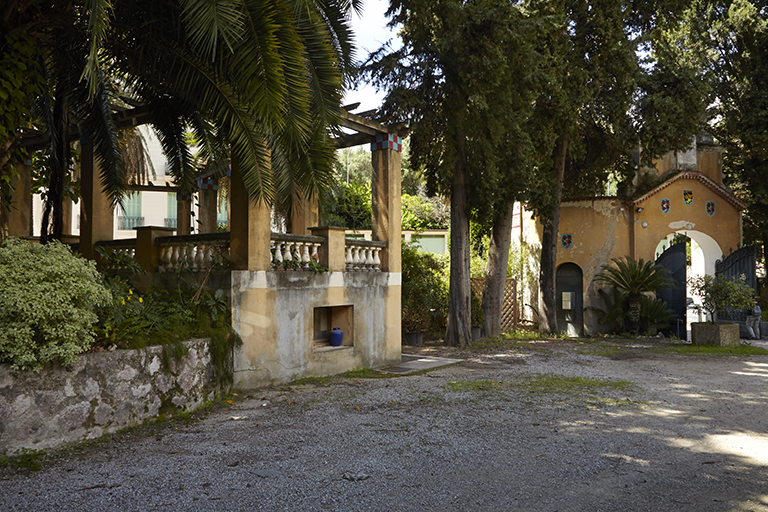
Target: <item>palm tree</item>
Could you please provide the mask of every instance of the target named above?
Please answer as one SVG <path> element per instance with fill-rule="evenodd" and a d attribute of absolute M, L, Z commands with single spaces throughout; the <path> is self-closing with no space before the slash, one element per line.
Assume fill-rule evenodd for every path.
<path fill-rule="evenodd" d="M 231 0 L 213 3 L 203 0 L 96 0 L 77 6 L 35 0 L 10 2 L 17 8 L 0 12 L 0 27 L 24 31 L 33 37 L 50 88 L 40 99 L 37 110 L 49 145 L 44 169 L 50 178 L 47 211 L 52 217 L 53 236 L 61 235 L 60 183 L 70 167 L 69 126 L 78 125 L 81 138 L 93 140 L 96 155 L 101 161 L 101 181 L 114 206 L 121 201 L 127 182 L 113 115 L 116 109 L 142 105 L 151 113 L 151 122 L 167 156 L 171 173 L 182 190 L 193 188 L 197 176 L 186 134 L 191 131 L 207 161 L 220 161 L 231 156 L 237 158 L 251 198 L 271 204 L 298 195 L 309 196 L 333 183 L 333 150 L 327 132 L 338 127 L 342 84 L 352 67 L 353 51 L 348 20 L 349 10 L 360 8 L 360 0 L 330 0 L 318 3 L 301 0 Z"/>
<path fill-rule="evenodd" d="M 656 265 L 652 262 L 645 262 L 641 257 L 637 262 L 626 255 L 625 257 L 612 259 L 615 266 L 604 266 L 596 278 L 598 282 L 610 285 L 626 295 L 629 305 L 629 314 L 630 328 L 634 334 L 638 334 L 641 309 L 641 296 L 648 292 L 654 292 L 658 289 L 668 289 L 673 287 L 674 283 L 667 269 Z"/>

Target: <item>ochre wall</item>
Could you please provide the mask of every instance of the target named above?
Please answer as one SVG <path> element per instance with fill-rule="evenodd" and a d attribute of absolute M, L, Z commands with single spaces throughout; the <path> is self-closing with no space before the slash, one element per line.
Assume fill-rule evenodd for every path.
<path fill-rule="evenodd" d="M 234 369 L 235 385 L 244 388 L 258 388 L 303 377 L 331 375 L 362 367 L 376 368 L 399 363 L 401 358 L 400 301 L 400 273 L 375 272 L 332 272 L 318 273 L 298 271 L 232 271 L 232 298 L 233 326 L 243 339 L 243 345 L 235 350 Z M 345 332 L 341 347 L 314 348 L 314 307 L 352 306 L 353 332 Z"/>
<path fill-rule="evenodd" d="M 707 146 L 701 145 L 697 154 L 697 170 L 717 183 L 722 185 L 722 149 L 716 146 Z"/>
<path fill-rule="evenodd" d="M 583 304 L 587 306 L 594 305 L 598 299 L 597 288 L 594 278 L 604 266 L 610 264 L 611 259 L 632 254 L 630 225 L 632 217 L 631 205 L 618 198 L 601 198 L 592 200 L 578 201 L 570 201 L 562 203 L 560 215 L 559 234 L 573 234 L 573 243 L 571 248 L 563 248 L 560 235 L 558 239 L 557 266 L 570 262 L 577 264 L 583 272 Z M 600 331 L 594 314 L 585 310 L 584 315 L 585 335 Z"/>
<path fill-rule="evenodd" d="M 729 248 L 736 249 L 741 241 L 741 223 L 739 210 L 730 204 L 722 197 L 699 181 L 692 179 L 681 179 L 636 204 L 636 208 L 643 208 L 642 212 L 635 213 L 635 237 L 636 257 L 652 262 L 655 258 L 654 251 L 660 240 L 671 233 L 681 230 L 700 231 L 712 237 L 719 245 L 722 251 L 727 254 Z M 683 190 L 693 191 L 693 201 L 689 206 L 684 203 Z M 661 198 L 670 199 L 670 211 L 665 214 L 661 209 Z M 715 213 L 711 216 L 707 215 L 706 206 L 708 201 L 715 201 Z M 647 226 L 643 227 L 642 222 L 647 222 Z"/>

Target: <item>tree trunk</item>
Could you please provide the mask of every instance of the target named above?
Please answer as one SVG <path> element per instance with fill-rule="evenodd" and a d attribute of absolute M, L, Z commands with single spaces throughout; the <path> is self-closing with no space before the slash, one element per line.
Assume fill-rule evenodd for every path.
<path fill-rule="evenodd" d="M 483 295 L 482 304 L 485 315 L 485 320 L 483 328 L 483 335 L 487 337 L 499 336 L 501 332 L 501 321 L 511 239 L 511 231 L 513 219 L 514 203 L 510 203 L 502 214 L 497 216 L 493 224 L 488 255 L 488 260 Z"/>
<path fill-rule="evenodd" d="M 470 247 L 468 205 L 466 182 L 463 166 L 463 143 L 459 142 L 460 149 L 451 187 L 450 274 L 448 316 L 445 343 L 450 346 L 467 346 L 471 340 Z"/>
<path fill-rule="evenodd" d="M 556 305 L 556 277 L 558 236 L 560 208 L 567 150 L 568 146 L 568 135 L 565 131 L 557 140 L 554 152 L 553 167 L 555 178 L 553 191 L 555 207 L 551 219 L 544 223 L 542 239 L 542 248 L 540 270 L 540 297 L 539 332 L 558 332 Z"/>
<path fill-rule="evenodd" d="M 51 135 L 50 178 L 45 200 L 41 226 L 41 232 L 40 243 L 45 244 L 54 239 L 61 240 L 63 233 L 63 215 L 64 183 L 71 156 L 70 139 L 68 135 L 69 131 L 69 112 L 65 100 L 57 98 L 53 110 L 53 121 L 54 127 L 50 129 Z"/>

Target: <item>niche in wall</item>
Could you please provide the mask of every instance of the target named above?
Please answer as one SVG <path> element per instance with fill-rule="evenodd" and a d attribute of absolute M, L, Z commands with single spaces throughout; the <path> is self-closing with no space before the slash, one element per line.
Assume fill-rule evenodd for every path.
<path fill-rule="evenodd" d="M 331 306 L 315 307 L 313 313 L 314 313 L 313 346 L 315 350 L 328 348 L 332 349 L 337 347 L 330 347 L 329 334 L 334 327 L 340 328 L 343 332 L 342 345 L 338 348 L 353 346 L 354 343 L 353 320 L 354 313 L 352 305 L 341 305 L 339 306 Z"/>

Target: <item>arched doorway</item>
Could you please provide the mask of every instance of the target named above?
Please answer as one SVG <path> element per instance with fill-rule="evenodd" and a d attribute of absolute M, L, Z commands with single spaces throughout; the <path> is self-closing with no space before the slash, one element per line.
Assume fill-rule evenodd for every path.
<path fill-rule="evenodd" d="M 556 279 L 557 319 L 559 332 L 564 332 L 573 337 L 583 336 L 583 276 L 581 268 L 573 263 L 564 263 L 557 268 Z"/>
<path fill-rule="evenodd" d="M 701 309 L 695 306 L 701 304 L 701 298 L 692 290 L 688 284 L 692 278 L 704 275 L 715 275 L 715 263 L 724 256 L 718 243 L 709 235 L 700 231 L 692 230 L 678 230 L 670 233 L 659 241 L 655 253 L 656 259 L 677 241 L 685 244 L 685 273 L 684 277 L 686 290 L 685 297 L 687 301 L 686 316 L 686 329 L 690 332 L 690 323 L 705 320 L 700 313 Z M 659 297 L 669 301 L 662 293 Z"/>

